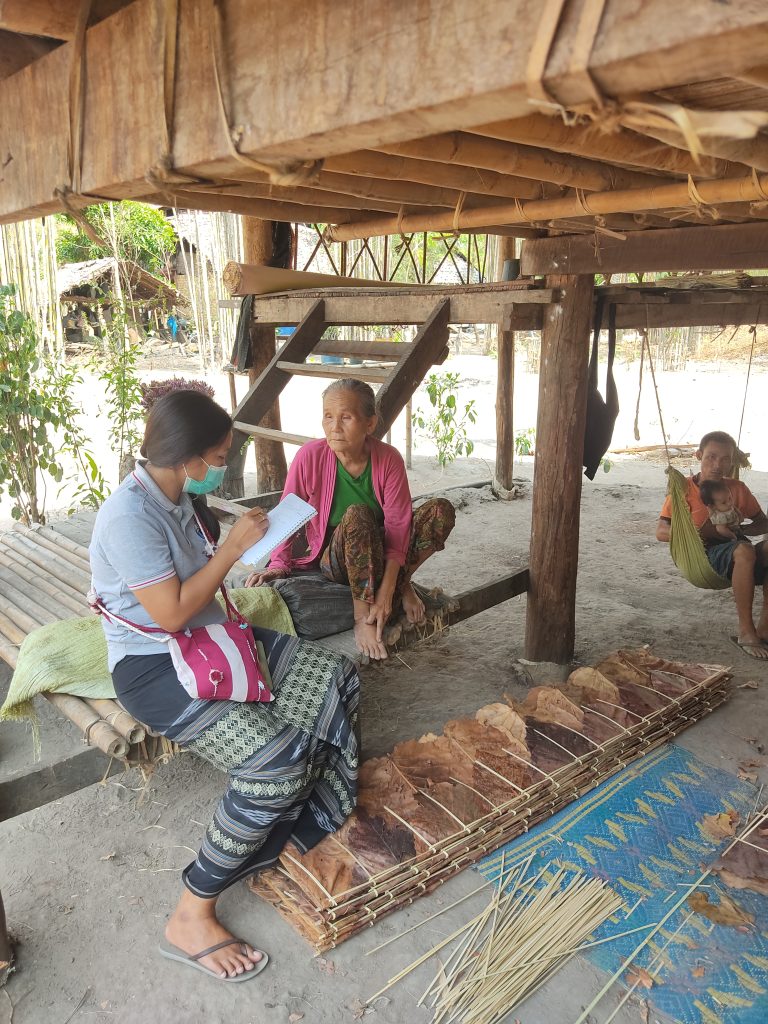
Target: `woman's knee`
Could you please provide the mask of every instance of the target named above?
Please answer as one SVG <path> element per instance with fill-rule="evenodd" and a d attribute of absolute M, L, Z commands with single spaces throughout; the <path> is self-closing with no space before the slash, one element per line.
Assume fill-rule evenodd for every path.
<path fill-rule="evenodd" d="M 756 559 L 756 552 L 754 546 L 750 543 L 738 543 L 734 549 L 733 554 L 733 558 L 734 564 L 753 565 Z"/>
<path fill-rule="evenodd" d="M 414 516 L 414 521 L 417 528 L 422 530 L 426 528 L 436 535 L 440 535 L 443 540 L 448 536 L 454 527 L 456 517 L 455 508 L 449 500 L 444 498 L 431 498 L 424 502 L 417 510 Z"/>
<path fill-rule="evenodd" d="M 340 525 L 352 526 L 358 528 L 366 528 L 377 529 L 377 525 L 375 515 L 373 509 L 369 506 L 363 503 L 359 504 L 350 505 L 343 514 Z"/>

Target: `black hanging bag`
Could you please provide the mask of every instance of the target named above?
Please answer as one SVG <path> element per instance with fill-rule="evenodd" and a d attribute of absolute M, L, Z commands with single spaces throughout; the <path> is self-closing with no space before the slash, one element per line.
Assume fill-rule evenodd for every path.
<path fill-rule="evenodd" d="M 611 443 L 614 427 L 619 411 L 618 394 L 613 374 L 616 340 L 616 330 L 615 326 L 616 310 L 615 304 L 609 304 L 609 330 L 608 353 L 605 400 L 598 389 L 598 355 L 600 331 L 604 301 L 599 297 L 596 303 L 592 347 L 588 373 L 588 385 L 583 462 L 585 475 L 592 481 L 602 460 Z"/>

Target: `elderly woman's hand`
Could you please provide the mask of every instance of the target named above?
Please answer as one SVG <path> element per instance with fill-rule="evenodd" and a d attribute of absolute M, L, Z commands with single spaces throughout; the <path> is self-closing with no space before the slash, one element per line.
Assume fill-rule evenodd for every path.
<path fill-rule="evenodd" d="M 289 574 L 287 570 L 276 568 L 257 571 L 250 574 L 246 579 L 244 583 L 244 587 L 255 587 L 264 585 L 272 580 L 282 578 L 286 578 Z"/>
<path fill-rule="evenodd" d="M 383 630 L 392 611 L 394 588 L 386 585 L 386 582 L 382 582 L 374 597 L 374 602 L 371 607 L 366 622 L 370 625 L 376 624 L 376 634 L 378 642 L 383 642 Z"/>

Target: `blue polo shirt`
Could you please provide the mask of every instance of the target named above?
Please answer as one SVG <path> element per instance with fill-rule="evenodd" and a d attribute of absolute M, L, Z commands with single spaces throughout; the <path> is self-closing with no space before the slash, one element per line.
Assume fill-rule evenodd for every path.
<path fill-rule="evenodd" d="M 173 503 L 156 484 L 142 464 L 138 464 L 135 470 L 103 504 L 97 515 L 89 551 L 94 589 L 108 609 L 140 626 L 156 626 L 135 595 L 137 591 L 175 577 L 183 582 L 207 564 L 206 541 L 197 524 L 190 496 L 183 492 L 178 504 Z M 135 633 L 118 623 L 113 623 L 101 616 L 108 646 L 109 671 L 126 655 L 155 655 L 167 651 L 166 645 Z M 192 627 L 225 622 L 227 617 L 217 602 L 213 601 L 187 624 Z"/>

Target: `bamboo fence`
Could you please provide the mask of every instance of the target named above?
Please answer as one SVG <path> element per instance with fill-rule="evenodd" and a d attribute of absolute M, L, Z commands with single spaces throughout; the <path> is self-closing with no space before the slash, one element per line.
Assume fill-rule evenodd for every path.
<path fill-rule="evenodd" d="M 90 569 L 87 550 L 76 542 L 46 526 L 30 528 L 17 524 L 14 530 L 0 535 L 0 656 L 12 669 L 16 665 L 19 648 L 27 634 L 43 625 L 64 619 L 91 614 L 86 597 L 90 584 Z M 97 747 L 110 757 L 132 765 L 149 767 L 174 755 L 178 750 L 177 746 L 140 723 L 113 699 L 86 699 L 65 693 L 51 692 L 43 695 L 55 708 L 77 726 L 87 744 Z"/>
<path fill-rule="evenodd" d="M 729 670 L 719 666 L 686 665 L 657 659 L 644 651 L 615 653 L 596 666 L 602 679 L 609 681 L 601 696 L 585 691 L 575 702 L 573 685 L 540 688 L 544 705 L 520 708 L 526 742 L 515 741 L 501 729 L 469 719 L 447 724 L 443 737 L 423 737 L 423 763 L 418 762 L 419 743 L 399 744 L 388 757 L 367 762 L 362 767 L 357 809 L 340 830 L 303 856 L 289 844 L 277 865 L 250 881 L 251 890 L 272 904 L 319 952 L 328 950 L 391 911 L 408 904 L 463 869 L 532 828 L 715 709 L 728 698 Z M 450 742 L 450 766 L 441 765 L 434 753 L 447 738 Z M 475 809 L 480 801 L 488 811 L 471 819 L 466 812 L 470 790 Z M 402 786 L 381 787 L 382 776 L 401 777 Z M 463 729 L 473 739 L 457 741 Z M 486 708 L 477 717 L 488 722 Z M 559 715 L 557 705 L 571 708 Z"/>

